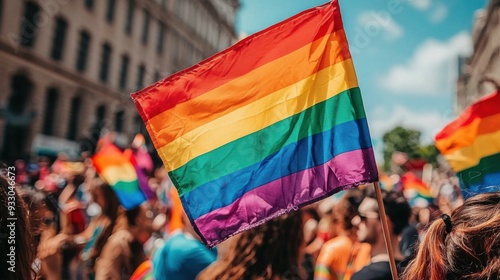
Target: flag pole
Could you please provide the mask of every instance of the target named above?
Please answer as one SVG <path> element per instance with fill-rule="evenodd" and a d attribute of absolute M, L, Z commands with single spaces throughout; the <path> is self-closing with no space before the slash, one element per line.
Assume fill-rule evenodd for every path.
<path fill-rule="evenodd" d="M 389 257 L 389 262 L 392 276 L 393 280 L 398 280 L 397 268 L 396 267 L 393 250 L 392 249 L 392 244 L 389 230 L 387 222 L 387 218 L 380 188 L 379 181 L 375 182 L 374 183 L 379 212 L 380 218 L 382 224 L 382 228 L 386 247 Z"/>

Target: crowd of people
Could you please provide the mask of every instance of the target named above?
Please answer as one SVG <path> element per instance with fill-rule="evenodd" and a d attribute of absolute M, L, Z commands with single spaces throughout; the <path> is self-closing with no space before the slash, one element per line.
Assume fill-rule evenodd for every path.
<path fill-rule="evenodd" d="M 110 185 L 99 177 L 89 157 L 71 163 L 62 155 L 52 162 L 46 158 L 27 164 L 20 160 L 15 163 L 15 177 L 4 172 L 0 179 L 0 279 L 208 279 L 307 279 L 328 280 L 392 279 L 389 255 L 386 246 L 373 184 L 344 191 L 294 212 L 288 213 L 229 239 L 213 249 L 208 249 L 200 240 L 182 209 L 180 200 L 164 168 L 144 170 L 149 177 L 149 184 L 157 196 L 132 209 L 123 208 Z M 423 204 L 414 202 L 396 185 L 381 190 L 393 253 L 399 276 L 403 279 L 500 279 L 500 193 L 480 194 L 466 200 L 461 199 L 456 179 L 436 170 L 431 182 L 437 190 L 433 201 Z M 8 227 L 12 216 L 16 217 L 14 232 Z M 8 264 L 11 259 L 10 248 L 14 248 L 15 262 Z M 15 236 L 15 244 L 9 243 L 9 235 Z M 15 200 L 15 214 L 9 207 Z M 9 192 L 10 188 L 14 183 L 16 192 Z"/>

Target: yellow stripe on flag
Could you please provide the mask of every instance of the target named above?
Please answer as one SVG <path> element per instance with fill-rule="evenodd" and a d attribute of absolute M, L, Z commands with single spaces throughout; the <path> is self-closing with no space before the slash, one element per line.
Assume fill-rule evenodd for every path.
<path fill-rule="evenodd" d="M 116 184 L 118 181 L 130 182 L 138 179 L 137 178 L 136 171 L 132 165 L 133 164 L 127 164 L 129 165 L 113 166 L 109 166 L 104 169 L 101 173 L 100 175 L 105 179 L 108 184 L 112 186 Z"/>
<path fill-rule="evenodd" d="M 277 91 L 244 107 L 232 112 L 189 132 L 157 150 L 174 171 L 194 158 L 235 140 L 260 130 L 273 124 L 303 111 L 344 91 L 358 86 L 352 59 L 348 59 L 323 70 L 297 83 Z M 325 94 L 311 94 L 311 92 L 320 92 Z"/>
<path fill-rule="evenodd" d="M 449 162 L 454 171 L 457 172 L 464 170 L 477 165 L 483 157 L 489 156 L 500 152 L 500 131 L 496 132 L 482 135 L 477 137 L 471 146 L 463 148 L 449 154 L 445 155 L 445 157 Z"/>

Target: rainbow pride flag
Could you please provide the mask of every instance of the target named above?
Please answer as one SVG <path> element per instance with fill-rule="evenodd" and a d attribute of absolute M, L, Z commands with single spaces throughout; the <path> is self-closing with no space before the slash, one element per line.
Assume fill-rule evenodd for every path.
<path fill-rule="evenodd" d="M 103 180 L 109 184 L 114 191 L 121 205 L 126 209 L 132 209 L 138 206 L 147 199 L 144 194 L 140 189 L 137 174 L 135 168 L 125 155 L 123 155 L 122 151 L 113 144 L 111 143 L 105 143 L 92 158 L 93 164 L 97 172 Z"/>
<path fill-rule="evenodd" d="M 498 91 L 482 98 L 470 106 L 456 119 L 443 128 L 435 137 L 435 144 L 450 164 L 453 170 L 457 173 L 463 192 L 466 197 L 479 193 L 487 192 L 500 191 L 500 91 Z"/>
<path fill-rule="evenodd" d="M 178 192 L 187 215 L 205 243 L 212 246 L 237 233 L 259 225 L 268 220 L 328 196 L 339 191 L 377 180 L 378 176 L 368 127 L 358 83 L 343 27 L 338 2 L 332 1 L 321 6 L 310 9 L 249 37 L 196 65 L 162 80 L 132 95 L 155 146 Z"/>
<path fill-rule="evenodd" d="M 425 183 L 417 176 L 412 172 L 405 172 L 401 177 L 401 181 L 402 189 L 405 194 L 410 200 L 412 199 L 419 198 L 424 199 L 429 202 L 433 202 L 434 198 L 428 185 Z"/>

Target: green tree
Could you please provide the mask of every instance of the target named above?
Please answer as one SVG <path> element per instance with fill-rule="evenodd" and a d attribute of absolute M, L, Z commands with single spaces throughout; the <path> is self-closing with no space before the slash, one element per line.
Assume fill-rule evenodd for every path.
<path fill-rule="evenodd" d="M 420 142 L 421 132 L 417 130 L 405 128 L 400 126 L 397 126 L 383 135 L 383 141 L 384 145 L 383 149 L 384 165 L 384 170 L 389 171 L 391 167 L 391 157 L 394 152 L 402 152 L 407 154 L 410 159 L 420 158 L 429 159 L 433 159 L 433 163 L 435 160 L 437 149 L 435 149 L 434 145 L 422 146 Z"/>
<path fill-rule="evenodd" d="M 438 149 L 436 148 L 434 144 L 429 144 L 431 145 L 425 145 L 420 147 L 420 154 L 421 158 L 425 159 L 427 162 L 433 164 L 435 167 L 437 163 L 437 157 L 440 153 Z"/>

